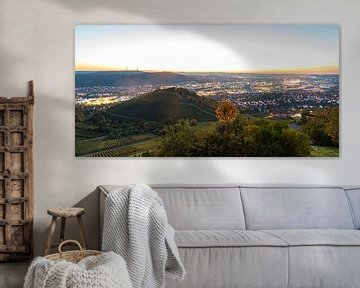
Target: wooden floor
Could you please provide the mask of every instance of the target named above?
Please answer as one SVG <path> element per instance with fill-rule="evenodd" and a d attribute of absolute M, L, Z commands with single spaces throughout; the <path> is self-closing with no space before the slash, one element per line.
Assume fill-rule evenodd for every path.
<path fill-rule="evenodd" d="M 0 287 L 13 288 L 22 288 L 27 269 L 30 264 L 30 262 L 18 262 L 14 263 L 0 263 Z"/>

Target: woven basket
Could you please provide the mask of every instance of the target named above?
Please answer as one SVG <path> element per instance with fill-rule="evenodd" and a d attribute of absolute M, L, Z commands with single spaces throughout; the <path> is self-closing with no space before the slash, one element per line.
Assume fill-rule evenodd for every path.
<path fill-rule="evenodd" d="M 94 256 L 102 254 L 100 251 L 83 249 L 81 245 L 78 241 L 74 240 L 66 240 L 61 243 L 58 248 L 58 253 L 56 253 L 45 256 L 47 259 L 56 261 L 57 260 L 65 260 L 70 262 L 77 263 L 83 259 L 89 256 Z M 63 252 L 62 249 L 63 245 L 68 244 L 70 244 L 68 243 L 75 244 L 79 247 L 79 250 L 67 251 Z"/>

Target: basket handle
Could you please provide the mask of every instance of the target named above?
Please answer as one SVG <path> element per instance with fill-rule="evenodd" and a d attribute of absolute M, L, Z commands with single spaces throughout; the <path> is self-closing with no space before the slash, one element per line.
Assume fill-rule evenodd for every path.
<path fill-rule="evenodd" d="M 58 248 L 58 251 L 60 255 L 61 256 L 63 252 L 62 249 L 63 245 L 70 243 L 77 245 L 81 253 L 83 250 L 83 249 L 81 245 L 78 241 L 74 240 L 66 240 L 62 242 L 61 242 Z"/>

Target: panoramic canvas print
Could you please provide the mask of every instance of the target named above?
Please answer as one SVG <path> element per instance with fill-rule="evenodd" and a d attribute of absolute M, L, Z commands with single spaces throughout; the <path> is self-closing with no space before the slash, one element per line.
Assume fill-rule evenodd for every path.
<path fill-rule="evenodd" d="M 335 25 L 75 25 L 75 155 L 81 157 L 339 157 L 339 27 Z"/>

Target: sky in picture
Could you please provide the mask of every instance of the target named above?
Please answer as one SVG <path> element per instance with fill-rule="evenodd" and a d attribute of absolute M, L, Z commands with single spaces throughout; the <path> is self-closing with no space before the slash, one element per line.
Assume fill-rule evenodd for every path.
<path fill-rule="evenodd" d="M 281 72 L 338 74 L 339 66 L 339 25 L 262 25 L 75 25 L 75 71 L 106 71 L 127 70 L 189 72 L 241 72 L 248 73 L 257 72 L 272 73 Z"/>

